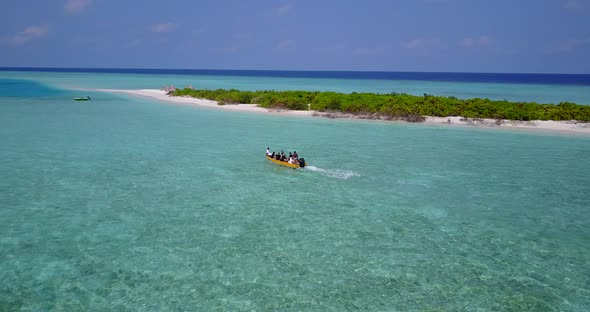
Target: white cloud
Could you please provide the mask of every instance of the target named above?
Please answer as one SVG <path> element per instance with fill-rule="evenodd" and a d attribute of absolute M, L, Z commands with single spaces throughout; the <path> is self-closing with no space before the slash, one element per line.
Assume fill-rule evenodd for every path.
<path fill-rule="evenodd" d="M 18 33 L 5 42 L 16 45 L 22 45 L 27 43 L 37 38 L 45 37 L 49 30 L 49 25 L 45 24 L 46 25 L 37 26 L 33 25 L 26 28 L 22 31 Z"/>
<path fill-rule="evenodd" d="M 83 11 L 91 4 L 93 0 L 67 0 L 64 6 L 64 10 L 68 13 L 72 14 L 79 13 Z"/>
<path fill-rule="evenodd" d="M 590 7 L 590 0 L 566 0 L 564 4 L 564 8 L 572 10 L 589 9 Z"/>
<path fill-rule="evenodd" d="M 284 40 L 280 42 L 279 42 L 277 46 L 275 47 L 278 49 L 287 49 L 295 47 L 296 42 L 293 40 Z"/>
<path fill-rule="evenodd" d="M 309 51 L 313 52 L 314 54 L 327 55 L 338 55 L 342 53 L 342 52 L 346 50 L 350 50 L 350 47 L 345 44 L 339 43 L 327 43 L 319 47 L 313 47 L 309 48 Z"/>
<path fill-rule="evenodd" d="M 432 47 L 436 46 L 440 44 L 440 40 L 438 39 L 425 39 L 417 38 L 419 39 L 414 39 L 409 41 L 402 44 L 403 47 L 407 49 L 416 49 Z"/>
<path fill-rule="evenodd" d="M 440 50 L 446 47 L 444 43 L 440 39 L 436 38 L 427 39 L 421 38 L 416 38 L 401 44 L 401 47 L 405 49 L 415 55 L 422 55 L 424 56 L 433 54 L 435 51 Z"/>
<path fill-rule="evenodd" d="M 141 40 L 137 39 L 133 39 L 135 40 L 132 40 L 128 42 L 124 45 L 127 48 L 133 48 L 139 46 L 141 44 Z"/>
<path fill-rule="evenodd" d="M 277 13 L 280 17 L 281 16 L 288 14 L 291 9 L 291 6 L 289 5 L 283 5 L 277 9 Z"/>
<path fill-rule="evenodd" d="M 167 23 L 163 23 L 155 25 L 151 27 L 152 31 L 159 33 L 169 32 L 174 30 L 176 27 L 176 25 L 174 23 L 168 22 Z"/>
<path fill-rule="evenodd" d="M 192 33 L 197 34 L 205 33 L 206 32 L 206 28 L 204 27 L 200 27 L 195 29 L 194 30 L 193 28 Z"/>
<path fill-rule="evenodd" d="M 352 51 L 353 55 L 370 55 L 372 51 L 368 48 L 356 48 Z"/>
<path fill-rule="evenodd" d="M 364 47 L 360 47 L 352 50 L 352 54 L 356 56 L 370 56 L 382 54 L 385 52 L 385 49 L 381 47 L 371 48 Z"/>
<path fill-rule="evenodd" d="M 556 42 L 553 45 L 549 50 L 548 52 L 551 54 L 562 53 L 567 53 L 572 52 L 579 48 L 580 46 L 589 45 L 590 45 L 590 37 L 586 37 L 588 38 L 578 39 L 567 39 Z"/>
<path fill-rule="evenodd" d="M 486 46 L 490 44 L 491 42 L 491 40 L 488 36 L 484 35 L 479 37 L 478 44 L 481 46 Z"/>
<path fill-rule="evenodd" d="M 563 40 L 555 44 L 554 48 L 554 52 L 570 52 L 574 50 L 578 46 L 579 42 L 578 40 L 574 39 L 569 39 L 567 40 Z"/>
<path fill-rule="evenodd" d="M 478 38 L 466 37 L 462 39 L 459 43 L 460 46 L 463 47 L 467 48 L 478 47 L 482 48 L 491 46 L 492 44 L 492 40 L 489 36 L 485 35 L 482 35 Z"/>
<path fill-rule="evenodd" d="M 46 35 L 48 31 L 48 25 L 46 24 L 47 25 L 37 26 L 30 26 L 25 29 L 22 33 L 24 35 L 32 37 L 41 37 Z"/>
<path fill-rule="evenodd" d="M 465 39 L 464 37 L 460 43 L 461 46 L 466 47 L 470 47 L 474 46 L 475 42 L 475 40 L 474 39 L 470 37 L 466 37 Z"/>

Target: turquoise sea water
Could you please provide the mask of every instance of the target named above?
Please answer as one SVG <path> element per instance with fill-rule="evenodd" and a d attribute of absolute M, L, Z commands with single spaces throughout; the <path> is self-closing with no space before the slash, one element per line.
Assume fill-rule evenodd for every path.
<path fill-rule="evenodd" d="M 394 80 L 348 79 L 325 78 L 261 77 L 205 75 L 182 75 L 178 74 L 164 75 L 129 74 L 87 73 L 53 72 L 20 72 L 0 71 L 0 78 L 21 79 L 33 79 L 50 85 L 68 89 L 91 89 L 95 88 L 116 89 L 159 89 L 166 85 L 174 85 L 180 88 L 191 86 L 197 89 L 218 89 L 216 88 L 247 90 L 309 90 L 330 91 L 350 93 L 350 92 L 405 93 L 416 95 L 430 94 L 435 95 L 453 96 L 466 99 L 475 97 L 514 101 L 531 101 L 539 103 L 558 103 L 566 101 L 584 105 L 590 105 L 590 85 L 555 84 L 551 85 L 541 84 L 487 82 L 471 82 Z"/>
<path fill-rule="evenodd" d="M 590 311 L 590 161 L 590 137 L 432 126 L 397 123 L 378 123 L 287 117 L 210 110 L 106 93 L 73 91 L 63 87 L 90 88 L 153 88 L 169 83 L 170 76 L 122 77 L 113 74 L 74 77 L 64 74 L 35 74 L 27 77 L 2 73 L 15 81 L 0 97 L 0 311 L 141 311 L 529 311 Z M 282 168 L 261 157 L 267 145 L 273 150 L 296 150 L 311 166 L 302 170 Z M 90 94 L 91 102 L 73 102 L 71 97 Z"/>

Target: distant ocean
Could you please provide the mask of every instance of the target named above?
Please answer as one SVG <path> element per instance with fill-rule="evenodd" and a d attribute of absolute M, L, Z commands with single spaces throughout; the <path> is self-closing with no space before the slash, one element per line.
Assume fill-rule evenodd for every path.
<path fill-rule="evenodd" d="M 222 70 L 160 69 L 103 69 L 81 68 L 0 68 L 0 77 L 8 75 L 9 78 L 30 77 L 65 88 L 99 88 L 130 89 L 161 88 L 163 84 L 174 85 L 181 88 L 188 85 L 200 89 L 233 88 L 243 90 L 311 90 L 345 92 L 407 93 L 417 95 L 427 94 L 471 98 L 479 97 L 499 100 L 522 101 L 542 103 L 557 103 L 567 101 L 590 106 L 590 75 L 578 74 L 531 74 L 485 73 L 399 72 L 306 71 Z"/>
<path fill-rule="evenodd" d="M 469 73 L 447 72 L 408 72 L 364 71 L 299 71 L 277 70 L 226 70 L 204 69 L 133 69 L 111 68 L 27 68 L 23 67 L 13 68 L 6 68 L 0 67 L 1 71 L 26 71 L 49 72 L 94 73 L 148 74 L 163 75 L 198 75 L 254 77 L 295 78 L 323 78 L 346 79 L 389 80 L 459 82 L 502 83 L 509 83 L 575 85 L 590 86 L 590 74 L 538 74 L 516 73 Z"/>
<path fill-rule="evenodd" d="M 590 104 L 588 76 L 407 73 L 348 73 L 220 71 L 204 72 L 125 70 L 16 70 L 0 71 L 0 311 L 533 311 L 590 311 L 590 160 L 590 136 L 357 120 L 341 120 L 236 112 L 175 104 L 95 89 L 155 89 L 172 84 L 182 87 L 291 90 L 295 89 L 349 92 L 407 92 L 548 102 L 570 101 Z M 274 151 L 295 151 L 307 161 L 308 167 L 296 170 L 272 164 L 262 156 L 268 146 Z M 92 96 L 91 102 L 73 102 L 75 96 Z"/>

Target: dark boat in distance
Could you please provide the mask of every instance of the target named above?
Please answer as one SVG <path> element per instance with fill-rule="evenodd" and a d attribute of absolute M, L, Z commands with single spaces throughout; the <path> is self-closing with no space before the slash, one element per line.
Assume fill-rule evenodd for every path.
<path fill-rule="evenodd" d="M 75 97 L 74 100 L 77 101 L 88 101 L 92 99 L 88 96 L 84 96 L 86 97 Z"/>

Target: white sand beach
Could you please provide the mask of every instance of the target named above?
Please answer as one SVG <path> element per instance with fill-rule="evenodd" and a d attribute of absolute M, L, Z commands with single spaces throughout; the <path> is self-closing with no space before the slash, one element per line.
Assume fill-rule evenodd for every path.
<path fill-rule="evenodd" d="M 238 111 L 260 113 L 266 113 L 283 114 L 305 116 L 312 116 L 313 111 L 304 111 L 282 110 L 270 109 L 259 107 L 254 104 L 232 104 L 220 105 L 215 101 L 212 100 L 189 97 L 171 96 L 167 95 L 165 91 L 153 89 L 128 90 L 110 89 L 98 89 L 95 91 L 108 92 L 121 93 L 144 97 L 147 97 L 163 101 L 180 104 L 191 105 L 210 108 L 234 111 Z"/>
<path fill-rule="evenodd" d="M 287 115 L 299 116 L 320 117 L 326 118 L 367 119 L 366 117 L 343 113 L 325 113 L 313 111 L 278 110 L 259 107 L 253 104 L 234 104 L 218 105 L 216 101 L 190 97 L 168 96 L 164 90 L 148 89 L 131 90 L 109 89 L 98 89 L 94 91 L 120 93 L 122 93 L 136 96 L 147 97 L 163 101 L 180 104 L 198 106 L 224 110 Z M 525 129 L 567 133 L 586 134 L 590 135 L 590 123 L 573 121 L 550 121 L 546 120 L 524 121 L 519 121 L 488 119 L 472 119 L 461 117 L 437 117 L 427 116 L 424 123 L 431 124 L 453 126 L 464 126 L 513 129 Z"/>

